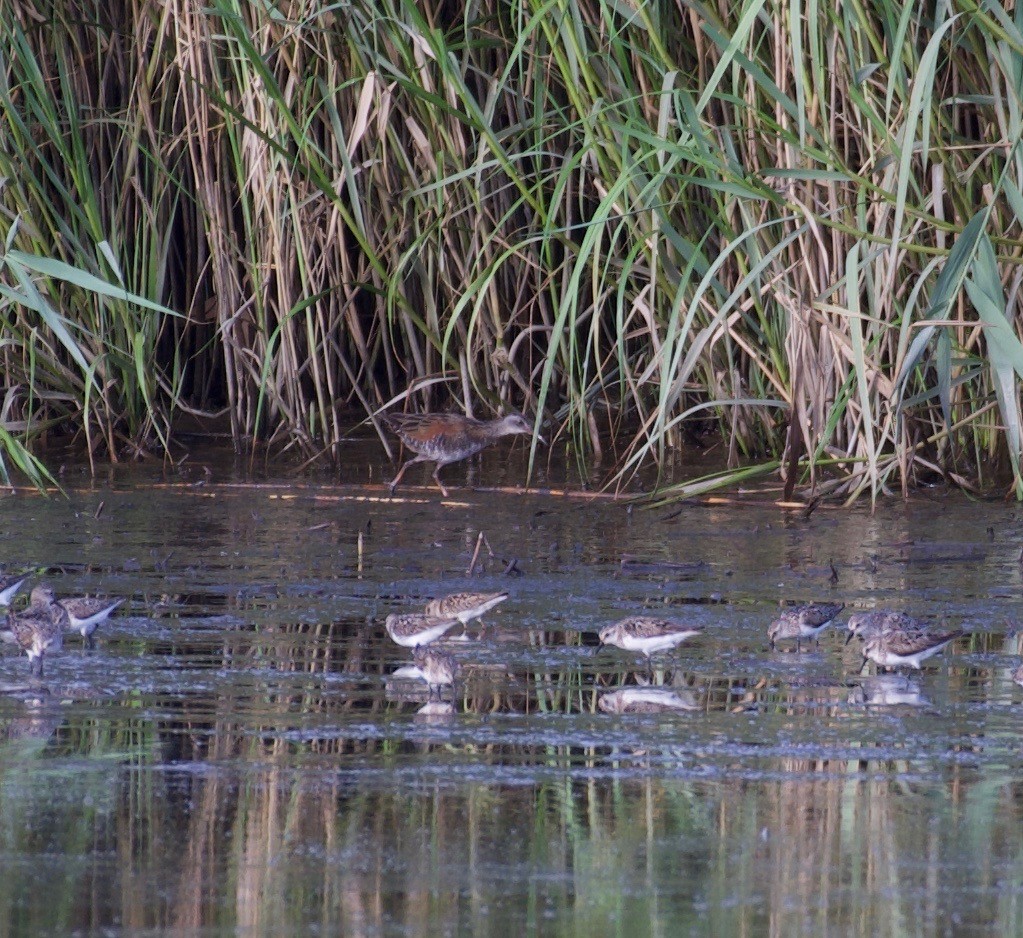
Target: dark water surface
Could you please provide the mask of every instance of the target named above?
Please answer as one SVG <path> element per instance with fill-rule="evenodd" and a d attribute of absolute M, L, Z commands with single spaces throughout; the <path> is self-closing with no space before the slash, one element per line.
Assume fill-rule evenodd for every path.
<path fill-rule="evenodd" d="M 2 498 L 7 567 L 43 573 L 61 595 L 101 592 L 128 600 L 89 652 L 72 636 L 33 686 L 26 659 L 8 645 L 0 658 L 0 916 L 4 934 L 117 933 L 401 935 L 954 934 L 1023 932 L 1023 691 L 1008 676 L 1020 659 L 1021 509 L 938 494 L 868 510 L 817 510 L 809 519 L 774 508 L 694 505 L 655 511 L 566 497 L 453 491 L 451 500 L 411 486 L 389 501 L 379 488 L 159 482 L 151 471 L 120 472 L 108 483 L 72 488 L 69 500 L 22 495 Z M 766 629 L 782 600 L 844 600 L 851 609 L 888 605 L 968 632 L 906 684 L 860 676 L 859 644 L 843 645 L 845 613 L 816 648 L 768 650 Z M 459 691 L 431 700 L 424 683 L 390 676 L 412 657 L 383 631 L 388 612 L 420 609 L 431 597 L 466 589 L 510 591 L 481 639 L 447 643 L 466 675 Z M 600 698 L 647 679 L 641 660 L 617 649 L 594 655 L 597 630 L 625 614 L 668 615 L 703 625 L 707 632 L 656 663 L 654 678 L 677 708 L 657 712 L 605 713 Z M 482 530 L 493 554 L 482 544 L 476 574 L 466 573 Z M 444 475 L 456 487 L 467 478 L 452 466 Z"/>

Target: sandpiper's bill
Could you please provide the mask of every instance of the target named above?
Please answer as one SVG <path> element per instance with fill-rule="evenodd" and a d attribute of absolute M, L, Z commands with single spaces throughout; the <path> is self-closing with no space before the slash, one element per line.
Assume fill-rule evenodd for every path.
<path fill-rule="evenodd" d="M 878 632 L 868 637 L 864 644 L 863 651 L 864 659 L 874 661 L 879 667 L 895 668 L 907 666 L 920 670 L 922 661 L 941 651 L 951 642 L 963 634 L 962 629 L 939 633 L 922 629 L 891 629 Z"/>
<path fill-rule="evenodd" d="M 414 662 L 428 685 L 430 696 L 436 691 L 439 696 L 442 686 L 453 685 L 457 679 L 459 671 L 458 661 L 451 655 L 442 651 L 421 646 L 417 646 L 414 653 Z"/>
<path fill-rule="evenodd" d="M 442 617 L 418 613 L 392 613 L 385 619 L 385 627 L 392 640 L 404 647 L 414 647 L 432 642 L 459 623 L 459 619 L 452 617 Z"/>
<path fill-rule="evenodd" d="M 785 608 L 770 626 L 767 633 L 772 650 L 778 641 L 795 638 L 798 652 L 801 648 L 801 641 L 805 638 L 813 638 L 819 645 L 819 634 L 844 608 L 844 603 L 827 603 L 813 602 Z"/>
<path fill-rule="evenodd" d="M 123 598 L 111 601 L 106 599 L 85 596 L 57 600 L 57 604 L 66 612 L 69 620 L 69 628 L 78 631 L 86 641 L 88 647 L 94 647 L 93 635 L 99 625 L 108 619 L 111 614 L 125 602 Z"/>

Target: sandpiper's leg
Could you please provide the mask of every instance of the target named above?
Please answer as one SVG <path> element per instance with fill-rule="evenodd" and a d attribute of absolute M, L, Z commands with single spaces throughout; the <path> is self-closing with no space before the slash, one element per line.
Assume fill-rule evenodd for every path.
<path fill-rule="evenodd" d="M 797 642 L 796 646 L 797 654 L 801 653 L 801 637 L 797 637 Z"/>
<path fill-rule="evenodd" d="M 86 649 L 91 650 L 95 650 L 96 645 L 93 633 L 89 633 L 89 634 L 85 636 L 85 645 Z"/>
<path fill-rule="evenodd" d="M 432 475 L 433 478 L 442 492 L 443 497 L 448 498 L 448 492 L 439 478 L 439 471 L 442 465 L 438 463 Z"/>
<path fill-rule="evenodd" d="M 40 678 L 43 676 L 43 656 L 41 653 L 31 661 L 32 666 L 31 670 L 32 674 Z"/>

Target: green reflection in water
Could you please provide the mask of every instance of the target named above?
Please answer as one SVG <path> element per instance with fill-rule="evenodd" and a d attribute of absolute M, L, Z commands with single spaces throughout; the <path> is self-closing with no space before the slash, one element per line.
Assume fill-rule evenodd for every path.
<path fill-rule="evenodd" d="M 28 767 L 19 781 L 3 783 L 4 918 L 18 930 L 53 931 L 112 923 L 137 928 L 197 929 L 217 925 L 273 931 L 315 927 L 344 934 L 494 932 L 495 925 L 554 933 L 634 934 L 638 922 L 649 923 L 651 933 L 746 932 L 940 933 L 947 923 L 1011 934 L 1019 928 L 1020 826 L 1018 789 L 957 782 L 925 786 L 871 777 L 881 766 L 854 772 L 814 763 L 788 765 L 796 779 L 761 783 L 618 778 L 570 779 L 518 786 L 477 783 L 448 788 L 442 784 L 366 790 L 336 782 L 328 769 L 296 771 L 263 747 L 249 753 L 257 767 L 124 768 L 112 775 L 93 764 L 68 773 Z"/>

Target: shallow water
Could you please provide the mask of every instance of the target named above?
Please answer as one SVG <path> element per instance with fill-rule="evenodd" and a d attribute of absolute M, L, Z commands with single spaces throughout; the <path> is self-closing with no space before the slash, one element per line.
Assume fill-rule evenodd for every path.
<path fill-rule="evenodd" d="M 34 569 L 63 595 L 96 591 L 129 599 L 88 652 L 72 637 L 34 685 L 25 659 L 8 646 L 0 659 L 0 915 L 9 932 L 186 931 L 190 933 L 461 934 L 928 934 L 1023 931 L 1023 690 L 1008 678 L 1021 653 L 1018 623 L 1023 537 L 1017 507 L 938 494 L 869 511 L 818 509 L 809 519 L 770 507 L 691 505 L 657 512 L 602 500 L 471 491 L 456 466 L 447 469 L 452 498 L 412 485 L 390 501 L 380 489 L 315 483 L 243 485 L 229 472 L 166 480 L 151 470 L 119 470 L 101 485 L 72 485 L 69 498 L 4 497 L 7 567 Z M 860 675 L 859 644 L 844 645 L 841 623 L 801 651 L 768 649 L 765 631 L 781 600 L 841 599 L 854 609 L 884 604 L 968 631 L 950 650 L 905 680 Z M 508 590 L 510 599 L 487 615 L 483 638 L 445 643 L 464 669 L 462 686 L 436 699 L 421 681 L 391 677 L 412 655 L 387 639 L 384 616 L 466 588 Z M 613 648 L 595 655 L 598 628 L 634 613 L 664 614 L 700 624 L 706 633 L 655 661 L 653 680 L 670 707 L 659 712 L 607 713 L 615 692 L 647 681 L 643 661 Z M 468 471 L 500 474 L 501 461 Z"/>

